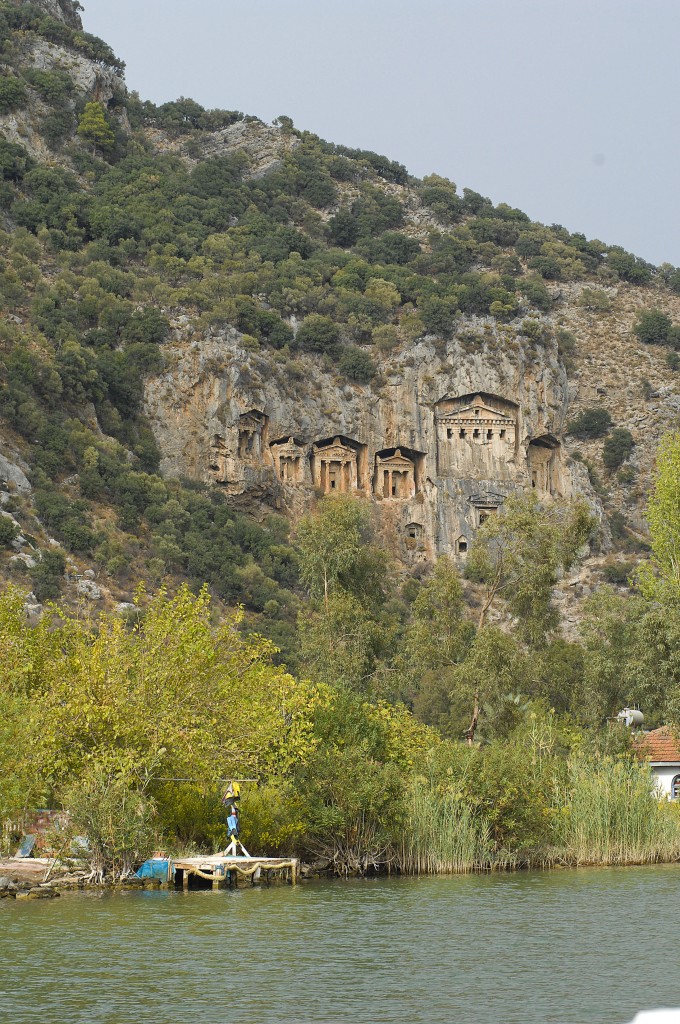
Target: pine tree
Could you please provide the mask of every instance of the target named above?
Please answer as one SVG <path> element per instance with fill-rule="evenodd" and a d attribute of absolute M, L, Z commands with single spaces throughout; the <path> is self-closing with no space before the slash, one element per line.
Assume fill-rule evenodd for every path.
<path fill-rule="evenodd" d="M 115 136 L 106 119 L 103 104 L 96 102 L 88 102 L 79 120 L 77 132 L 84 141 L 92 143 L 94 157 L 97 147 L 104 152 L 112 149 L 115 142 Z"/>

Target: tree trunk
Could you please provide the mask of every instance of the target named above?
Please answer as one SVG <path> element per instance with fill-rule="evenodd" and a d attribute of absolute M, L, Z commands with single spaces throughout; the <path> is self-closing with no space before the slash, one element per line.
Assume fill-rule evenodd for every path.
<path fill-rule="evenodd" d="M 465 737 L 468 744 L 472 746 L 478 723 L 479 713 L 479 688 L 476 686 L 474 693 L 473 713 L 469 727 L 465 734 Z"/>

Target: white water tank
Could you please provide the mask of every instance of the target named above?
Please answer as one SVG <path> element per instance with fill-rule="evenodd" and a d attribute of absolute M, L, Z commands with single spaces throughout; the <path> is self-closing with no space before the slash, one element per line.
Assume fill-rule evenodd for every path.
<path fill-rule="evenodd" d="M 640 710 L 636 708 L 625 708 L 617 714 L 616 718 L 628 727 L 637 728 L 642 727 L 644 720 L 644 716 Z"/>

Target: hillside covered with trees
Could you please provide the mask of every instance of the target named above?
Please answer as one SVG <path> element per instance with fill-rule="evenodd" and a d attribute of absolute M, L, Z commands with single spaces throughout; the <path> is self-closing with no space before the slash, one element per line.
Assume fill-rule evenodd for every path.
<path fill-rule="evenodd" d="M 678 617 L 679 470 L 680 268 L 654 267 L 620 247 L 547 225 L 434 174 L 419 181 L 392 158 L 323 141 L 282 116 L 271 126 L 234 110 L 208 110 L 185 98 L 155 106 L 125 89 L 123 63 L 104 42 L 82 30 L 77 2 L 0 2 L 0 579 L 4 580 L 0 611 L 0 773 L 13 781 L 0 794 L 0 815 L 11 815 L 38 803 L 67 804 L 94 835 L 93 807 L 133 792 L 139 831 L 124 840 L 133 859 L 157 836 L 207 847 L 225 838 L 219 798 L 209 783 L 175 803 L 158 778 L 255 774 L 262 784 L 247 797 L 249 840 L 265 851 L 296 850 L 352 870 L 393 862 L 408 871 L 540 860 L 648 860 L 678 856 L 680 827 L 671 808 L 659 808 L 624 735 L 605 724 L 626 702 L 641 702 L 651 723 L 678 722 Z M 598 521 L 586 501 L 541 503 L 535 495 L 516 496 L 482 526 L 462 574 L 447 558 L 411 574 L 388 557 L 361 499 L 325 498 L 293 525 L 278 508 L 251 507 L 204 483 L 164 475 L 146 404 L 147 383 L 168 371 L 179 329 L 196 345 L 212 331 L 237 331 L 243 374 L 282 374 L 303 400 L 314 375 L 379 391 L 397 354 L 406 359 L 419 339 L 458 340 L 470 357 L 512 349 L 555 360 L 569 388 L 568 454 L 584 471 L 604 513 Z M 649 834 L 615 856 L 621 808 L 632 791 Z M 559 594 L 588 554 L 577 620 L 566 631 Z M 591 809 L 607 789 L 622 801 L 596 820 Z M 415 845 L 401 846 L 407 822 Z M 454 850 L 452 832 L 469 844 Z"/>

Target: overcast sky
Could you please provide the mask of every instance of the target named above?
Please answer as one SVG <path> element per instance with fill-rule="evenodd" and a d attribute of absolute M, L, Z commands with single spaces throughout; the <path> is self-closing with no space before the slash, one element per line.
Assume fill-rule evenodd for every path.
<path fill-rule="evenodd" d="M 534 218 L 624 246 L 654 263 L 680 263 L 680 132 L 680 2 L 676 0 L 360 0 L 85 0 L 84 28 L 104 38 L 127 64 L 127 85 L 155 103 L 188 95 L 207 107 L 237 109 L 269 121 L 281 114 L 330 141 L 377 151 L 401 162 L 418 177 L 434 171 L 492 198 L 518 206 Z"/>

